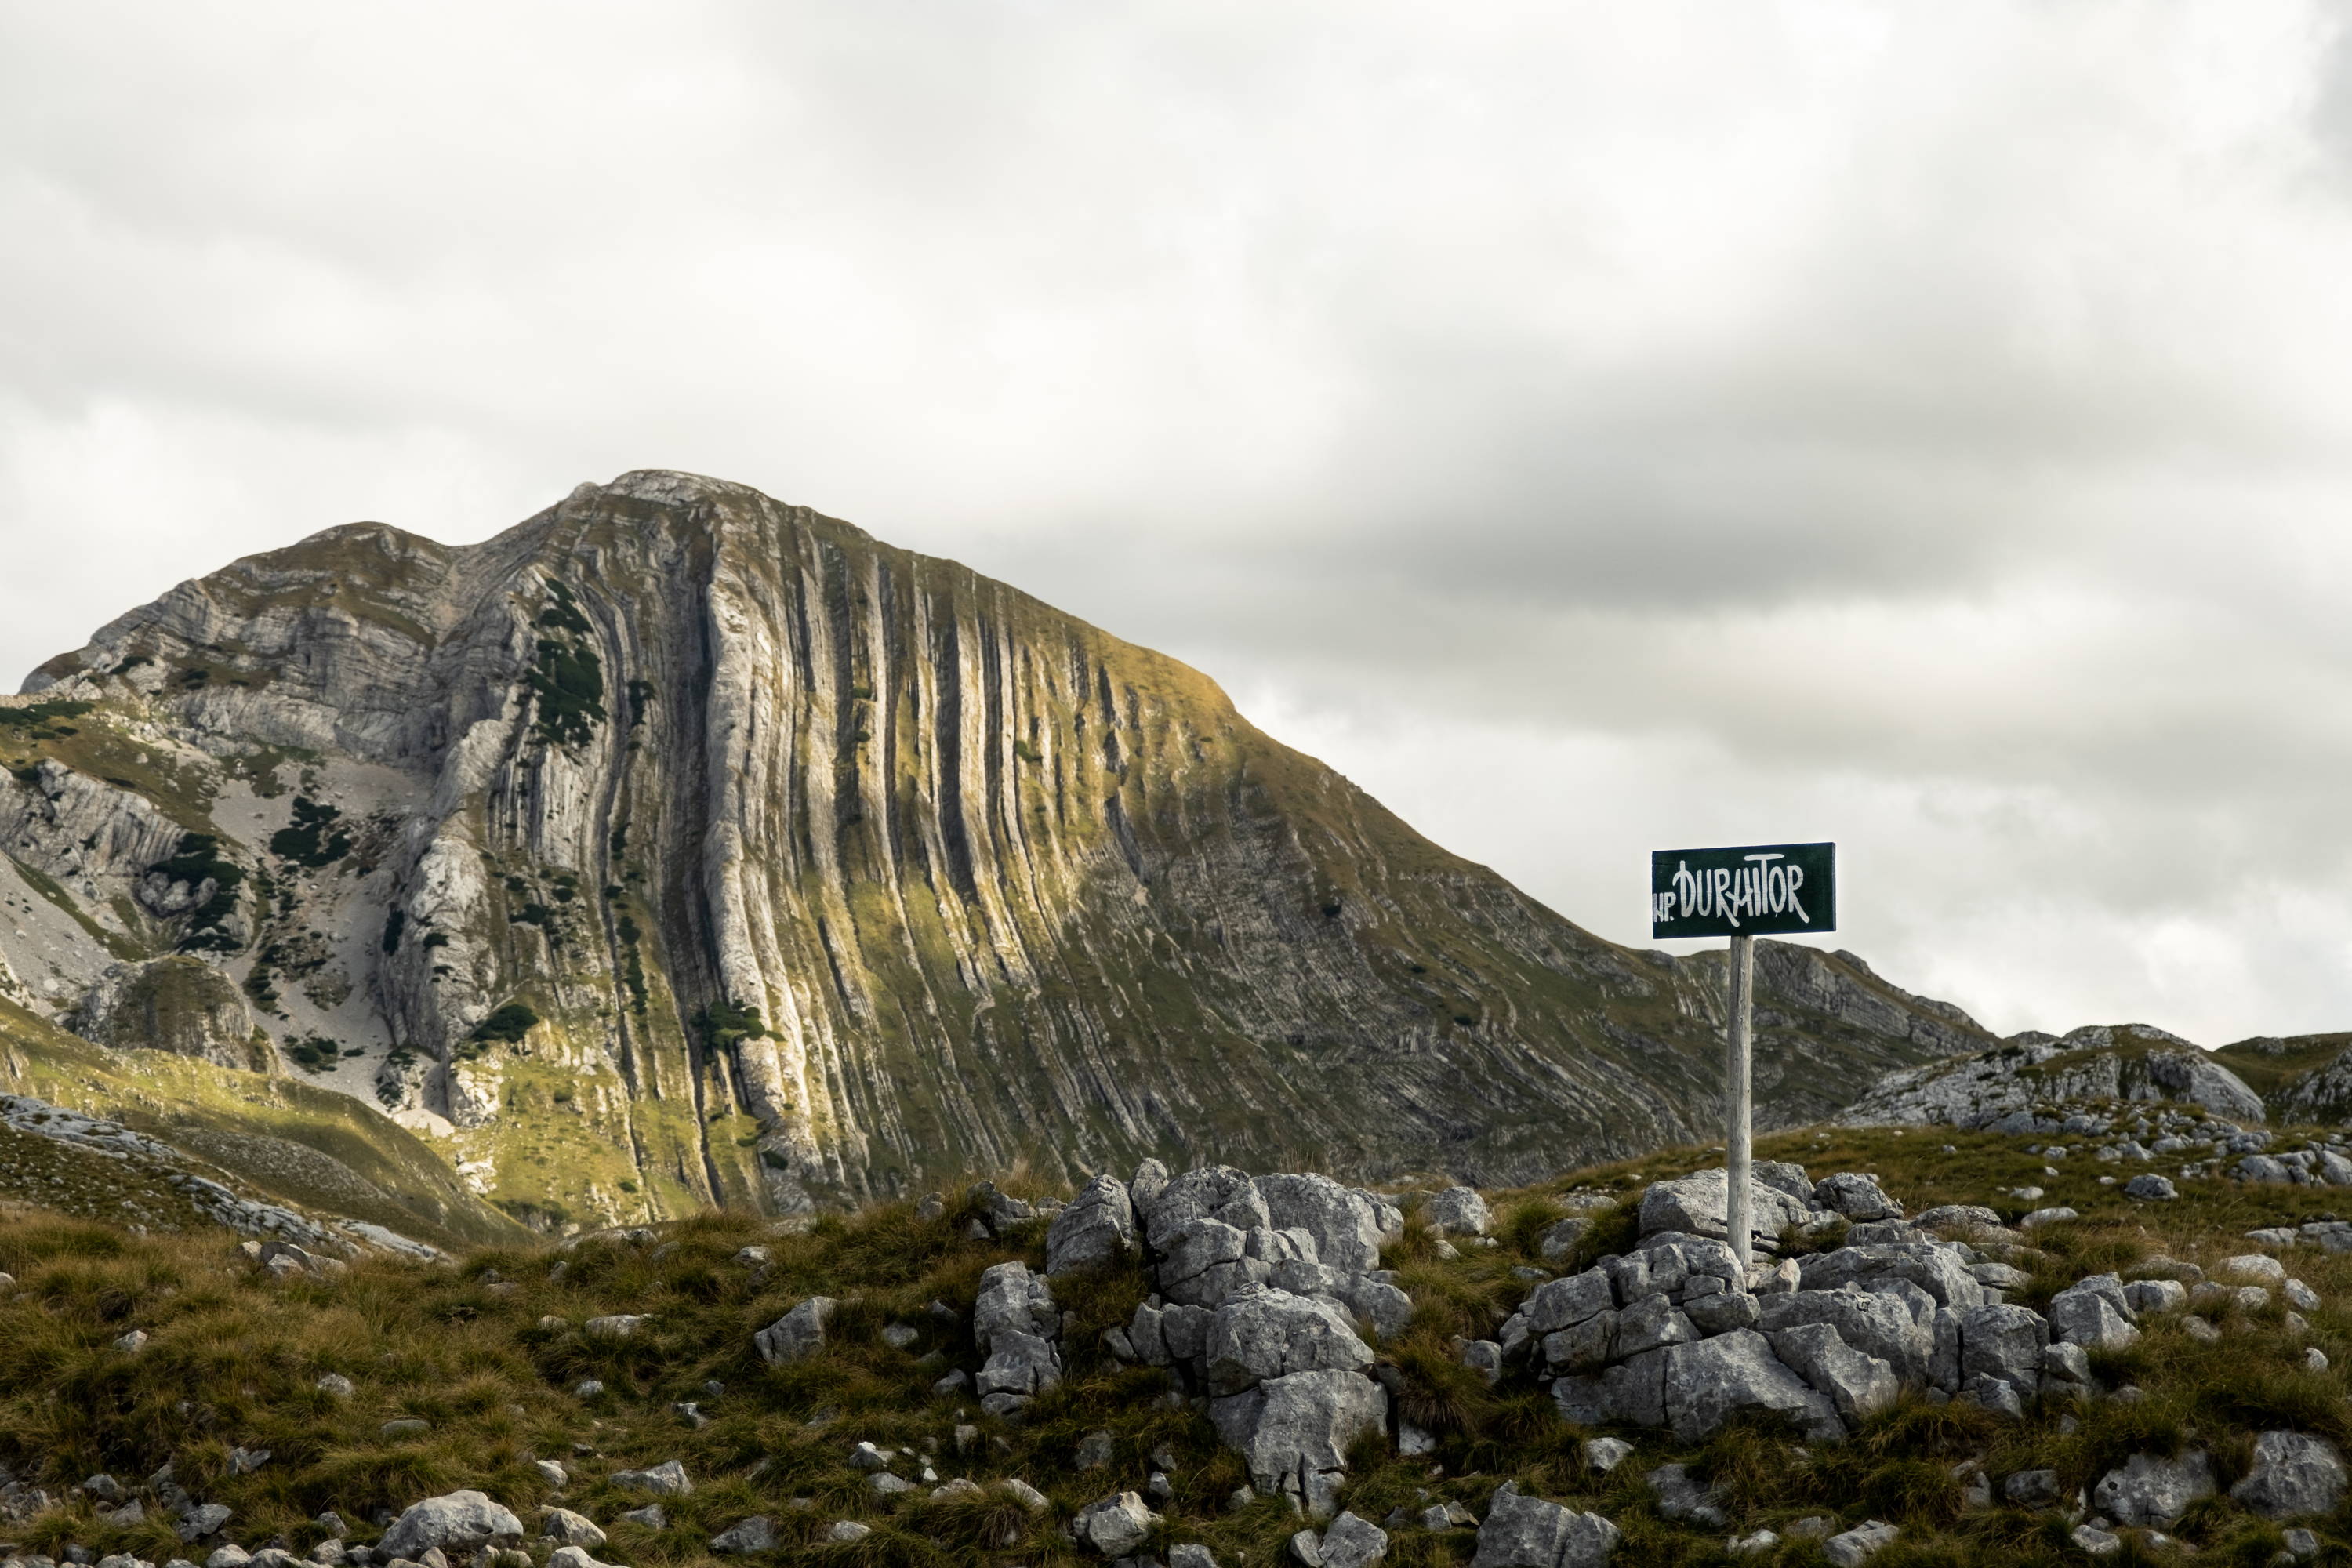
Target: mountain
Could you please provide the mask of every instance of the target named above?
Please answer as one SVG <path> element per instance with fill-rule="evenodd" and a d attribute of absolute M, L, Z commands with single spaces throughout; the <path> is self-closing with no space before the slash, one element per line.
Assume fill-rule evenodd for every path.
<path fill-rule="evenodd" d="M 1389 1179 L 1433 1173 L 1503 1183 L 1706 1134 L 1719 1115 L 1722 955 L 1683 960 L 1608 944 L 1419 835 L 1337 773 L 1257 731 L 1207 678 L 979 574 L 734 484 L 646 470 L 591 486 L 486 543 L 455 549 L 373 522 L 338 527 L 181 585 L 41 667 L 0 717 L 0 995 L 118 1054 L 192 1056 L 226 1073 L 291 1076 L 362 1100 L 445 1153 L 470 1192 L 538 1227 L 673 1215 L 712 1202 L 786 1212 L 1024 1165 L 1057 1182 L 1150 1155 Z M 1990 1042 L 1963 1013 L 1889 986 L 1853 955 L 1761 943 L 1757 1099 L 1765 1125 L 1816 1121 L 1892 1070 Z"/>

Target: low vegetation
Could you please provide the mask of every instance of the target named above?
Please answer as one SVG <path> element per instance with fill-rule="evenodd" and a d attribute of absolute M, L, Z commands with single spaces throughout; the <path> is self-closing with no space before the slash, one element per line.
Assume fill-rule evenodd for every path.
<path fill-rule="evenodd" d="M 1009 1258 L 1042 1267 L 1042 1224 L 975 1238 L 975 1210 L 890 1202 L 793 1234 L 751 1215 L 721 1213 L 555 1246 L 487 1247 L 435 1266 L 369 1258 L 327 1275 L 271 1279 L 219 1232 L 148 1233 L 24 1210 L 1 1219 L 0 1464 L 58 1492 L 96 1471 L 143 1479 L 169 1461 L 181 1486 L 235 1510 L 232 1538 L 307 1544 L 331 1507 L 357 1523 L 354 1541 L 423 1495 L 475 1486 L 523 1514 L 552 1502 L 589 1514 L 613 1534 L 601 1556 L 636 1565 L 702 1562 L 713 1534 L 755 1513 L 776 1521 L 780 1561 L 929 1564 L 1076 1561 L 1055 1524 L 1105 1494 L 1168 1478 L 1161 1542 L 1203 1541 L 1225 1564 L 1278 1564 L 1297 1522 L 1276 1499 L 1231 1506 L 1247 1474 L 1159 1371 L 1121 1364 L 1102 1350 L 1101 1331 L 1126 1321 L 1147 1287 L 1140 1268 L 1118 1266 L 1059 1281 L 1066 1377 L 1014 1422 L 981 1416 L 969 1392 L 931 1392 L 943 1372 L 976 1367 L 971 1310 L 982 1270 Z M 1637 1452 L 1607 1476 L 1586 1467 L 1580 1439 L 1523 1370 L 1491 1387 L 1453 1354 L 1454 1336 L 1486 1337 L 1530 1287 L 1543 1234 L 1560 1215 L 1714 1162 L 1712 1151 L 1682 1150 L 1494 1195 L 1496 1245 L 1454 1248 L 1416 1228 L 1385 1258 L 1418 1304 L 1410 1330 L 1381 1351 L 1402 1415 L 1434 1436 L 1435 1452 L 1406 1459 L 1372 1442 L 1358 1452 L 1344 1506 L 1391 1528 L 1389 1562 L 1402 1568 L 1468 1560 L 1471 1531 L 1427 1531 L 1401 1517 L 1451 1500 L 1482 1517 L 1501 1482 L 1606 1514 L 1625 1532 L 1622 1564 L 1726 1562 L 1726 1537 L 1812 1516 L 1893 1521 L 1903 1532 L 1875 1564 L 2081 1562 L 2059 1512 L 1964 1506 L 1963 1472 L 2054 1468 L 2068 1497 L 2134 1453 L 2211 1452 L 2225 1495 L 2197 1505 L 2174 1532 L 2210 1563 L 2269 1563 L 2282 1534 L 2226 1498 L 2257 1430 L 2281 1426 L 2352 1443 L 2352 1409 L 2340 1372 L 2309 1368 L 2305 1350 L 2352 1355 L 2352 1258 L 2298 1248 L 2289 1265 L 2325 1301 L 2297 1333 L 2276 1307 L 2230 1321 L 2210 1343 L 2152 1319 L 2140 1343 L 2100 1362 L 2106 1398 L 2032 1403 L 2022 1423 L 1910 1396 L 1842 1444 L 1800 1445 L 1765 1423 L 1736 1426 L 1693 1449 L 1659 1432 L 1626 1431 Z M 2035 1185 L 2084 1216 L 2032 1233 L 2043 1258 L 2019 1300 L 2036 1306 L 2073 1279 L 2159 1254 L 2204 1263 L 2249 1248 L 2245 1229 L 2325 1215 L 2330 1191 L 2187 1182 L 2177 1203 L 2133 1205 L 2087 1160 L 2053 1176 L 2021 1139 L 1874 1129 L 1789 1133 L 1764 1141 L 1761 1156 L 1873 1173 L 1910 1206 L 1984 1201 L 2015 1217 L 2000 1189 Z M 859 1441 L 910 1450 L 940 1478 L 1021 1478 L 1052 1499 L 1043 1516 L 987 1498 L 879 1500 L 847 1458 Z M 119 1527 L 72 1498 L 4 1531 L 29 1549 L 187 1555 L 159 1518 Z M 771 1368 L 751 1349 L 755 1331 L 814 1293 L 841 1298 L 822 1355 Z M 1732 1516 L 1729 1531 L 1663 1519 L 1643 1476 L 1667 1460 L 1688 1462 Z M 695 1482 L 657 1529 L 623 1517 L 654 1500 L 610 1478 L 676 1458 Z M 1581 1247 L 1587 1256 L 1630 1241 L 1631 1207 L 1603 1202 Z M 1819 1545 L 1792 1540 L 1748 1563 L 1817 1563 Z M 1108 1433 L 1108 1462 L 1079 1468 L 1080 1441 Z M 855 1543 L 824 1539 L 842 1518 L 875 1527 Z M 572 1478 L 558 1489 L 531 1466 L 556 1459 Z M 260 1468 L 237 1474 L 235 1449 L 269 1451 Z M 2327 1540 L 2352 1541 L 2352 1520 L 2320 1521 Z M 348 1398 L 320 1389 L 329 1373 L 350 1380 Z M 591 1320 L 635 1314 L 625 1333 Z"/>

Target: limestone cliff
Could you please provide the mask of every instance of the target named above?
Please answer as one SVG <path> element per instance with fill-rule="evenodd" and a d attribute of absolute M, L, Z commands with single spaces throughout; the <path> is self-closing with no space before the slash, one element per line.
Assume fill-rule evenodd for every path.
<path fill-rule="evenodd" d="M 176 949 L 233 976 L 289 1060 L 438 1137 L 473 1188 L 536 1223 L 675 1213 L 714 1200 L 790 1211 L 819 1199 L 917 1188 L 1024 1162 L 1059 1175 L 1159 1156 L 1379 1176 L 1442 1172 L 1497 1183 L 1706 1131 L 1717 1104 L 1721 965 L 1612 947 L 1423 838 L 1345 779 L 1253 729 L 1206 678 L 955 564 L 884 546 L 856 529 L 729 483 L 642 471 L 592 487 L 482 545 L 453 549 L 374 523 L 336 528 L 180 586 L 44 666 L 0 716 L 0 985 L 53 1017 L 71 1016 L 113 966 Z M 1766 1122 L 1821 1116 L 1890 1069 L 1985 1043 L 1964 1015 L 1894 990 L 1848 957 L 1765 947 L 1759 1096 Z"/>

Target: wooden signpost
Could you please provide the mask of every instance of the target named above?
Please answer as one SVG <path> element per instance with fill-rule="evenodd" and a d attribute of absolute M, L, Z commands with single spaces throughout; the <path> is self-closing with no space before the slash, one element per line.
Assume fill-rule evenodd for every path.
<path fill-rule="evenodd" d="M 1753 984 L 1753 940 L 1756 935 L 1831 931 L 1836 928 L 1835 848 L 1833 842 L 1654 851 L 1651 896 L 1654 938 L 1730 937 L 1726 1065 L 1727 1109 L 1727 1237 L 1744 1270 L 1752 1259 L 1750 1051 Z"/>

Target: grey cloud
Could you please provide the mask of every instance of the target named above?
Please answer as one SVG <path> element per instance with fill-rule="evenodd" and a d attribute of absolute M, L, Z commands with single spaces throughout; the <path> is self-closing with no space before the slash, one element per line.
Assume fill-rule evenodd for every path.
<path fill-rule="evenodd" d="M 1984 869 L 1864 928 L 1865 951 L 2031 1012 L 2009 974 L 2084 1002 L 2146 994 L 2208 1018 L 2316 1021 L 2352 999 L 2281 910 L 2336 907 L 2347 853 L 2332 795 L 2352 758 L 2352 639 L 2340 612 L 2352 479 L 2352 308 L 2343 301 L 2352 43 L 2315 4 L 2257 33 L 2222 6 L 1991 4 L 1936 9 L 1720 3 L 1444 10 L 1405 6 L 755 5 L 161 8 L 94 3 L 0 9 L 0 224 L 36 241 L 0 248 L 0 657 L 22 670 L 179 576 L 360 515 L 452 540 L 484 537 L 589 479 L 654 464 L 725 474 L 997 574 L 1223 678 L 1420 820 L 1613 935 L 1605 873 L 1658 835 L 1848 814 L 1881 865 L 1960 859 Z M 2086 979 L 2021 963 L 1988 889 L 2022 887 L 2020 927 L 2084 931 Z M 2133 954 L 2179 930 L 2212 957 L 2201 1002 L 2163 988 Z M 1606 756 L 1563 813 L 1504 774 L 1549 755 Z"/>

